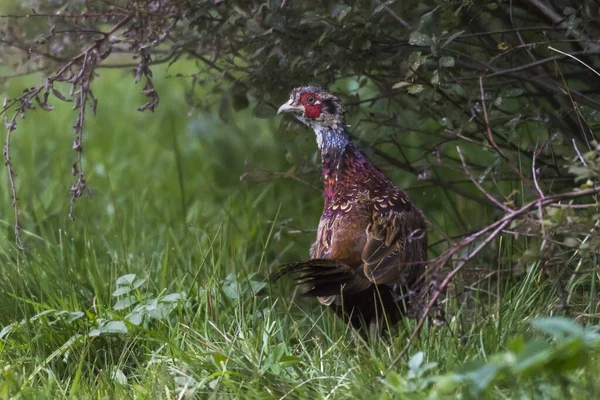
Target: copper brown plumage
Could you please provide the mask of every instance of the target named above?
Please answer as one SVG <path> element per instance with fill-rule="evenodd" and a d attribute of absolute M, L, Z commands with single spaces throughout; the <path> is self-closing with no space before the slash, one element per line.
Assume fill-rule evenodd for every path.
<path fill-rule="evenodd" d="M 358 329 L 365 325 L 374 330 L 396 323 L 405 313 L 407 294 L 425 269 L 427 242 L 426 228 L 424 216 L 407 195 L 390 180 L 353 144 L 344 123 L 343 108 L 338 98 L 321 87 L 308 86 L 294 89 L 288 102 L 281 106 L 277 113 L 290 112 L 315 131 L 319 148 L 321 152 L 325 200 L 316 240 L 310 250 L 310 260 L 284 265 L 275 277 L 291 273 L 304 288 L 303 295 L 317 297 L 321 304 L 331 307 L 334 312 Z"/>

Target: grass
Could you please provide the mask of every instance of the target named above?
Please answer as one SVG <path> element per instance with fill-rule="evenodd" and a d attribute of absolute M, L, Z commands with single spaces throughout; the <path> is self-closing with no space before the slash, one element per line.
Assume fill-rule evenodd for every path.
<path fill-rule="evenodd" d="M 368 342 L 357 339 L 344 324 L 312 301 L 294 300 L 288 281 L 271 285 L 265 278 L 278 263 L 306 257 L 322 203 L 318 193 L 299 182 L 281 179 L 262 184 L 240 182 L 249 161 L 265 169 L 282 170 L 289 168 L 284 151 L 301 152 L 312 147 L 312 135 L 291 140 L 278 130 L 273 120 L 254 120 L 248 112 L 236 114 L 228 125 L 209 115 L 183 116 L 185 80 L 157 77 L 162 103 L 155 114 L 141 114 L 134 110 L 142 101 L 129 76 L 105 71 L 95 84 L 99 114 L 86 122 L 84 164 L 94 196 L 77 200 L 74 221 L 67 219 L 71 165 L 74 160 L 70 129 L 74 117 L 67 104 L 50 113 L 35 110 L 20 122 L 12 143 L 13 163 L 17 172 L 25 252 L 15 249 L 7 179 L 3 173 L 0 197 L 5 234 L 0 240 L 0 369 L 0 398 L 308 398 L 536 398 L 593 397 L 599 391 L 597 357 L 598 341 L 593 331 L 563 319 L 537 320 L 533 318 L 555 313 L 556 296 L 551 282 L 541 279 L 540 266 L 534 261 L 519 279 L 503 283 L 500 298 L 476 291 L 470 305 L 451 296 L 448 301 L 449 325 L 441 327 L 426 326 L 406 357 L 387 370 L 406 343 L 415 321 L 405 321 L 389 336 Z M 511 268 L 512 243 L 501 243 L 496 250 L 502 255 L 500 268 Z M 586 282 L 572 281 L 568 289 L 573 297 L 585 291 Z M 27 81 L 12 81 L 7 94 L 16 95 Z"/>

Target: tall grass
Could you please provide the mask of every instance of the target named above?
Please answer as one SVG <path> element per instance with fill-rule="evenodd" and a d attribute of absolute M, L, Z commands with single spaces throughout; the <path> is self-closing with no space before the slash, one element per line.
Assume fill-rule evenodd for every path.
<path fill-rule="evenodd" d="M 34 111 L 21 121 L 11 144 L 20 200 L 25 252 L 14 247 L 7 175 L 2 173 L 1 209 L 5 235 L 0 240 L 0 369 L 0 398 L 411 398 L 469 396 L 476 398 L 555 398 L 580 395 L 588 398 L 598 391 L 597 342 L 591 331 L 572 332 L 552 340 L 529 325 L 534 317 L 554 313 L 555 290 L 551 282 L 540 278 L 540 265 L 532 262 L 518 280 L 493 282 L 502 286 L 499 297 L 493 291 L 477 290 L 468 301 L 450 295 L 447 304 L 449 323 L 442 327 L 426 326 L 410 351 L 410 358 L 391 364 L 405 344 L 415 322 L 407 320 L 385 337 L 370 341 L 361 340 L 340 321 L 311 301 L 295 300 L 288 281 L 272 285 L 265 279 L 275 264 L 306 257 L 322 205 L 319 192 L 293 180 L 277 179 L 261 184 L 239 182 L 249 163 L 278 171 L 289 168 L 284 151 L 299 152 L 312 146 L 312 135 L 291 140 L 280 133 L 273 120 L 256 120 L 248 113 L 237 113 L 228 125 L 207 114 L 185 115 L 185 79 L 166 79 L 163 71 L 156 81 L 163 100 L 155 115 L 134 111 L 142 101 L 129 76 L 104 71 L 93 89 L 100 100 L 97 116 L 89 118 L 84 136 L 84 162 L 93 196 L 77 200 L 74 221 L 67 219 L 71 168 L 75 156 L 71 148 L 72 115 L 69 105 L 57 104 L 55 112 Z M 508 362 L 488 385 L 474 371 L 484 371 L 522 351 L 525 342 L 537 338 L 550 347 L 543 360 L 554 360 L 561 351 L 579 357 L 581 351 L 590 353 L 567 375 L 553 363 L 541 364 L 538 352 L 538 367 L 531 373 Z M 497 249 L 502 264 L 493 268 L 512 269 L 512 243 L 501 243 Z M 28 81 L 13 80 L 6 94 L 15 95 Z M 469 369 L 467 362 L 477 359 L 488 363 Z M 573 281 L 569 290 L 576 295 L 579 285 Z M 569 340 L 579 340 L 577 349 Z"/>

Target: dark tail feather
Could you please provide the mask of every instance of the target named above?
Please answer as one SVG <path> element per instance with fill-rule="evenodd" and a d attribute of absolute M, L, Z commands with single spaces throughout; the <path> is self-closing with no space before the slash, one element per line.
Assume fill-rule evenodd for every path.
<path fill-rule="evenodd" d="M 357 274 L 356 270 L 347 265 L 331 259 L 314 259 L 310 260 L 282 265 L 277 272 L 273 274 L 271 279 L 275 281 L 286 275 L 290 274 L 295 275 L 295 284 L 305 286 L 300 295 L 307 296 L 320 296 L 339 295 L 342 291 L 345 293 L 356 293 L 364 290 L 370 286 L 371 282 Z"/>
<path fill-rule="evenodd" d="M 284 264 L 277 267 L 278 271 L 271 276 L 272 281 L 276 281 L 285 275 L 299 273 L 309 273 L 314 271 L 319 274 L 335 273 L 337 268 L 344 265 L 333 259 L 312 259 L 310 260 Z"/>

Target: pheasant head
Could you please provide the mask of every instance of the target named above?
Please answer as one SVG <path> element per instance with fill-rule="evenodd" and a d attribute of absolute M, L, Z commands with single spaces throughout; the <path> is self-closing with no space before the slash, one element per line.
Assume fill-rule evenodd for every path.
<path fill-rule="evenodd" d="M 330 130 L 336 130 L 343 127 L 344 123 L 343 108 L 339 98 L 326 90 L 322 88 L 314 86 L 306 86 L 293 89 L 290 100 L 279 108 L 278 114 L 286 112 L 293 113 L 301 122 L 317 131 Z"/>

